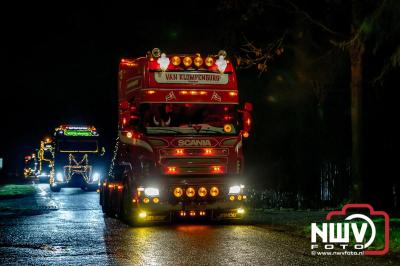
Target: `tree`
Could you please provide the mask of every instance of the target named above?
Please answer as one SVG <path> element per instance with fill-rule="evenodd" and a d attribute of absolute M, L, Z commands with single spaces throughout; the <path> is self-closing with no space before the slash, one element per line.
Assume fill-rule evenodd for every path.
<path fill-rule="evenodd" d="M 222 5 L 228 13 L 236 15 L 235 19 L 239 18 L 241 25 L 229 29 L 237 31 L 237 35 L 241 35 L 243 40 L 241 44 L 236 41 L 240 38 L 234 38 L 232 50 L 236 53 L 237 62 L 240 68 L 249 68 L 256 65 L 259 75 L 271 69 L 270 65 L 277 57 L 283 53 L 283 47 L 294 46 L 293 41 L 288 36 L 288 31 L 297 26 L 300 17 L 303 21 L 308 22 L 308 26 L 313 29 L 315 40 L 321 37 L 330 43 L 331 47 L 325 47 L 324 52 L 338 49 L 347 53 L 349 60 L 349 86 L 351 93 L 351 108 L 350 112 L 351 120 L 351 174 L 352 178 L 351 193 L 351 201 L 359 202 L 363 197 L 364 186 L 363 139 L 363 99 L 364 95 L 363 86 L 372 86 L 369 79 L 364 76 L 365 71 L 365 55 L 370 56 L 385 47 L 384 42 L 394 42 L 390 49 L 384 53 L 383 64 L 374 81 L 382 82 L 387 72 L 400 65 L 400 45 L 393 40 L 400 34 L 399 20 L 395 18 L 397 10 L 400 10 L 399 1 L 392 0 L 372 1 L 355 0 L 349 1 L 333 1 L 326 0 L 306 6 L 300 1 L 266 1 L 252 0 L 244 5 L 239 1 L 222 1 Z M 262 27 L 270 34 L 269 38 L 259 34 Z M 252 34 L 252 38 L 246 37 Z M 259 18 L 264 16 L 264 20 Z"/>

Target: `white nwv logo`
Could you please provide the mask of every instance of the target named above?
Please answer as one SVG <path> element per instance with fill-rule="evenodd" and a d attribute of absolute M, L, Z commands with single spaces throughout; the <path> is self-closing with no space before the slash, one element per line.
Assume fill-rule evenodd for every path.
<path fill-rule="evenodd" d="M 371 235 L 369 239 L 363 246 L 366 248 L 372 244 L 375 239 L 376 233 L 376 229 L 374 224 L 370 218 L 362 214 L 352 214 L 345 219 L 346 221 L 350 221 L 357 218 L 366 221 L 366 223 L 361 223 L 361 224 L 353 222 L 347 223 L 322 223 L 322 228 L 318 227 L 316 223 L 311 223 L 311 242 L 316 244 L 318 235 L 323 243 L 350 243 L 350 227 L 354 237 L 355 242 L 359 244 L 364 242 L 365 237 L 368 226 L 371 228 Z"/>

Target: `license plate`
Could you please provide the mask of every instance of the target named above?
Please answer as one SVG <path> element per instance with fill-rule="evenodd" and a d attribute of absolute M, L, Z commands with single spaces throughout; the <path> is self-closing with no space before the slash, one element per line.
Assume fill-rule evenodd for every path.
<path fill-rule="evenodd" d="M 157 221 L 164 220 L 166 216 L 147 216 L 146 219 L 148 221 Z"/>
<path fill-rule="evenodd" d="M 235 218 L 237 217 L 237 213 L 231 212 L 229 213 L 222 213 L 218 216 L 221 218 Z"/>

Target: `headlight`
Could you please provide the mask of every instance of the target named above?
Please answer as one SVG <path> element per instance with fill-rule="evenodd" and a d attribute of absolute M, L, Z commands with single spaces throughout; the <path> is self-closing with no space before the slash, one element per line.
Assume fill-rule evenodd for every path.
<path fill-rule="evenodd" d="M 56 175 L 56 180 L 60 182 L 64 181 L 63 180 L 63 176 L 62 173 L 58 172 Z"/>
<path fill-rule="evenodd" d="M 159 189 L 157 188 L 147 187 L 149 188 L 145 188 L 144 191 L 145 195 L 148 196 L 159 196 Z"/>
<path fill-rule="evenodd" d="M 101 175 L 97 172 L 95 172 L 92 177 L 92 181 L 95 182 L 99 180 L 100 176 Z"/>
<path fill-rule="evenodd" d="M 229 189 L 229 194 L 239 194 L 241 191 L 241 186 L 237 185 L 235 186 L 231 186 Z"/>

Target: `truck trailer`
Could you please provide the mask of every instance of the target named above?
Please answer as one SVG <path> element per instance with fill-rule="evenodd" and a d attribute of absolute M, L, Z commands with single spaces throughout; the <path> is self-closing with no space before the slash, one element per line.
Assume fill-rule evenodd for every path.
<path fill-rule="evenodd" d="M 144 57 L 132 59 L 121 59 L 119 66 L 118 90 L 119 106 L 118 135 L 109 173 L 102 182 L 100 190 L 100 202 L 103 212 L 110 216 L 116 216 L 133 225 L 151 222 L 164 222 L 180 219 L 191 219 L 200 218 L 217 220 L 226 219 L 242 219 L 246 212 L 246 197 L 245 179 L 243 175 L 244 160 L 243 151 L 243 139 L 249 136 L 252 121 L 251 117 L 252 105 L 246 102 L 240 107 L 235 69 L 223 50 L 216 55 L 184 54 L 167 55 L 156 48 Z"/>

